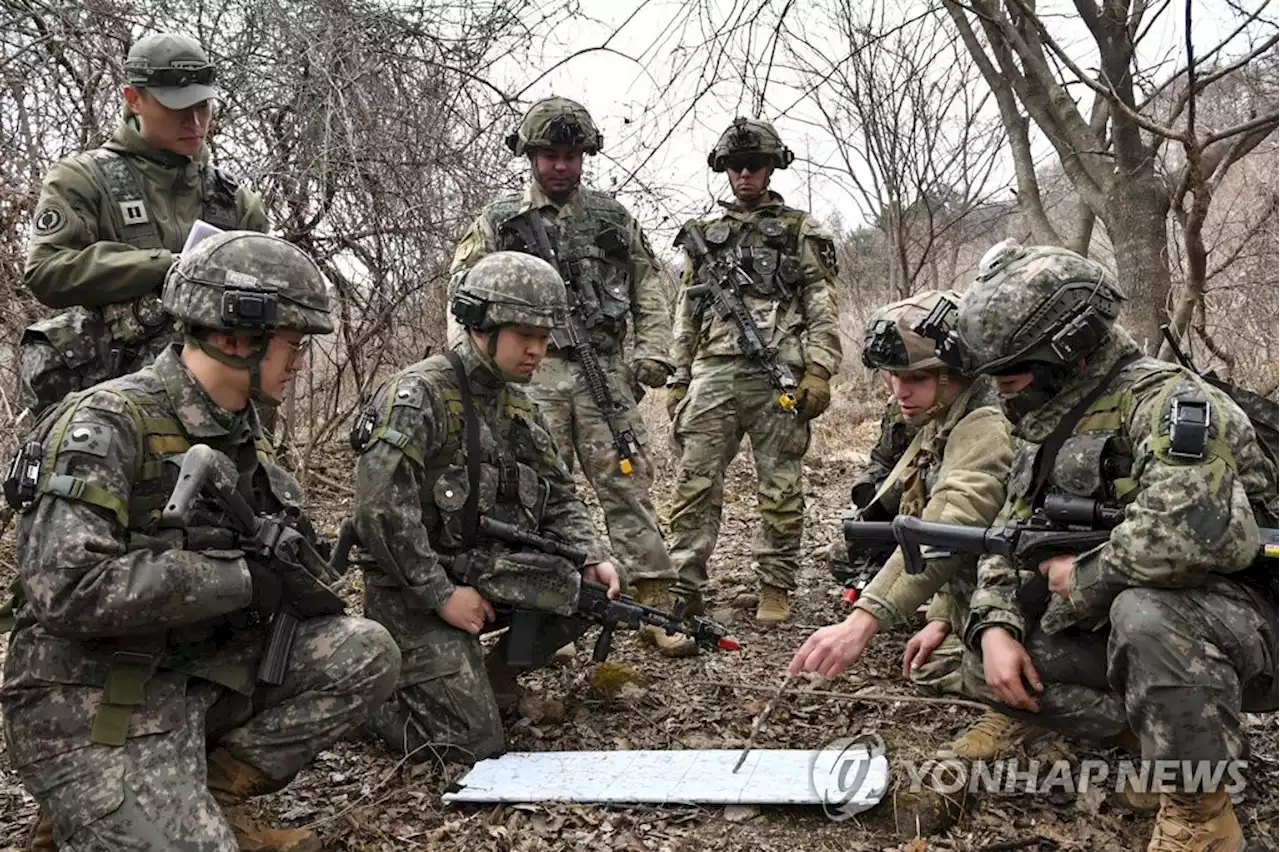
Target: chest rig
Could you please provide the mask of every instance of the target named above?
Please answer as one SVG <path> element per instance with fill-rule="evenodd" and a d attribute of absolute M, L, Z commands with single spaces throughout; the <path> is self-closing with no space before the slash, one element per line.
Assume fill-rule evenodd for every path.
<path fill-rule="evenodd" d="M 551 208 L 521 212 L 522 200 L 514 196 L 494 203 L 489 210 L 494 222 L 499 250 L 511 250 L 541 256 L 538 248 L 522 235 L 518 220 L 524 216 L 543 216 L 557 258 L 548 260 L 561 271 L 581 323 L 597 352 L 612 354 L 619 351 L 627 330 L 631 304 L 631 220 L 623 207 L 611 198 L 597 193 L 582 192 L 578 201 L 582 209 L 570 216 L 558 217 Z M 566 352 L 571 351 L 567 333 L 558 327 L 552 334 L 552 348 Z"/>
<path fill-rule="evenodd" d="M 352 445 L 363 453 L 380 441 L 392 445 L 422 471 L 421 512 L 433 546 L 442 556 L 453 556 L 475 547 L 475 528 L 468 516 L 483 514 L 527 530 L 536 530 L 541 521 L 550 489 L 533 464 L 555 456 L 550 436 L 536 424 L 533 405 L 528 399 L 501 388 L 491 410 L 481 414 L 477 400 L 463 400 L 471 391 L 469 385 L 449 381 L 451 366 L 445 355 L 430 358 L 427 371 L 398 376 L 389 386 L 380 404 L 365 409 L 352 431 Z M 421 417 L 421 410 L 430 405 L 428 391 L 443 405 L 443 442 L 438 451 L 426 458 L 403 428 L 407 420 Z"/>
<path fill-rule="evenodd" d="M 804 275 L 800 255 L 800 217 L 767 211 L 745 220 L 725 216 L 705 226 L 705 236 L 710 254 L 727 257 L 738 264 L 754 282 L 746 295 L 782 302 L 789 301 L 802 285 Z"/>
<path fill-rule="evenodd" d="M 127 550 L 166 548 L 174 544 L 156 537 L 156 525 L 178 478 L 178 467 L 166 461 L 192 447 L 188 434 L 159 396 L 127 388 L 101 388 L 68 396 L 59 406 L 46 411 L 18 451 L 5 484 L 5 497 L 15 509 L 24 513 L 32 511 L 41 497 L 48 494 L 94 506 L 112 514 L 122 529 Z M 94 743 L 117 746 L 124 745 L 134 711 L 145 703 L 146 685 L 158 668 L 169 643 L 164 633 L 117 639 L 105 679 L 102 698 L 93 718 L 91 736 Z M 131 479 L 127 502 L 88 481 L 67 474 L 59 465 L 59 453 L 76 452 L 105 457 L 110 449 L 110 436 L 102 425 L 76 421 L 80 400 L 99 389 L 117 396 L 135 424 L 137 467 Z M 0 610 L 0 631 L 12 630 L 24 597 L 17 579 L 10 585 L 10 599 Z M 258 462 L 275 462 L 271 443 L 261 438 L 255 441 L 251 451 Z"/>

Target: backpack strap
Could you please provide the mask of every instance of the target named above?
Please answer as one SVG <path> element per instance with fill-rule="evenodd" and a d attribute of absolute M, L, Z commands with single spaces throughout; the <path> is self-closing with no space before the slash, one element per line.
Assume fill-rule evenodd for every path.
<path fill-rule="evenodd" d="M 140 249 L 164 248 L 157 225 L 150 218 L 140 177 L 128 159 L 116 152 L 103 148 L 99 148 L 90 152 L 111 202 L 112 216 L 122 241 Z"/>
<path fill-rule="evenodd" d="M 482 459 L 478 419 L 476 415 L 468 376 L 460 356 L 453 350 L 446 354 L 458 382 L 464 416 L 468 480 L 468 492 L 462 515 L 462 538 L 464 548 L 469 549 L 475 546 L 478 537 L 479 519 L 479 497 Z"/>

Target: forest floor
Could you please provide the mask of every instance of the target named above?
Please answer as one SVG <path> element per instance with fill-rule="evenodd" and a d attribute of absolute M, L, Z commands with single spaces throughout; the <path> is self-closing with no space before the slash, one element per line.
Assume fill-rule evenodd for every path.
<path fill-rule="evenodd" d="M 333 852 L 381 852 L 385 850 L 626 850 L 630 852 L 692 852 L 696 850 L 930 850 L 1142 850 L 1149 837 L 1154 814 L 1124 810 L 1110 797 L 1092 793 L 955 794 L 951 803 L 960 815 L 952 827 L 926 837 L 939 814 L 899 787 L 902 773 L 879 806 L 842 822 L 827 818 L 820 807 L 589 806 L 569 803 L 479 807 L 444 805 L 440 796 L 465 770 L 399 760 L 365 741 L 340 743 L 326 751 L 285 790 L 259 800 L 264 813 L 287 824 L 315 826 Z M 790 622 L 768 630 L 754 625 L 749 543 L 755 520 L 754 484 L 749 452 L 743 451 L 730 470 L 722 532 L 711 567 L 710 615 L 731 624 L 743 650 L 664 660 L 630 635 L 618 633 L 610 660 L 634 668 L 637 677 L 609 698 L 592 686 L 591 633 L 581 642 L 575 659 L 525 677 L 529 692 L 559 699 L 563 713 L 538 710 L 508 719 L 509 748 L 524 751 L 632 749 L 740 748 L 793 653 L 813 629 L 843 617 L 838 590 L 826 572 L 823 555 L 847 499 L 848 484 L 874 438 L 875 420 L 841 428 L 823 423 L 807 463 L 808 522 L 802 568 Z M 790 696 L 779 701 L 756 739 L 756 748 L 818 748 L 840 737 L 873 735 L 884 740 L 891 763 L 928 757 L 980 715 L 971 709 L 914 702 L 915 693 L 901 675 L 901 648 L 918 624 L 878 635 L 859 665 L 821 688 L 846 693 L 863 690 L 907 696 L 900 702 L 865 702 L 817 696 Z M 1253 751 L 1247 787 L 1236 810 L 1252 849 L 1277 849 L 1277 733 L 1275 716 L 1245 716 Z M 314 514 L 330 536 L 349 509 L 350 452 L 340 446 L 310 485 Z M 7 762 L 0 743 L 0 850 L 20 849 L 37 809 Z M 1045 736 L 1018 755 L 1020 767 L 1058 759 L 1121 758 L 1115 753 Z M 674 466 L 660 433 L 666 421 L 652 400 L 646 406 L 659 473 L 653 498 L 661 513 L 667 504 Z M 13 572 L 14 531 L 11 527 L 0 543 L 0 581 L 7 584 Z"/>

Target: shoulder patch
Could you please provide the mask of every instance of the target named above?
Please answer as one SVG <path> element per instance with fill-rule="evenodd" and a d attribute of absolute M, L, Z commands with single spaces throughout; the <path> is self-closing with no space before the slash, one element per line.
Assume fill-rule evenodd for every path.
<path fill-rule="evenodd" d="M 415 377 L 403 377 L 395 383 L 390 402 L 391 407 L 407 407 L 420 410 L 425 405 L 426 389 L 424 383 Z"/>
<path fill-rule="evenodd" d="M 54 235 L 65 229 L 69 220 L 68 215 L 59 203 L 51 202 L 40 207 L 36 212 L 33 223 L 33 230 L 36 237 L 46 237 Z"/>
<path fill-rule="evenodd" d="M 127 415 L 132 414 L 128 403 L 121 394 L 106 390 L 100 390 L 86 396 L 81 402 L 79 408 L 100 411 L 114 414 Z"/>
<path fill-rule="evenodd" d="M 834 240 L 814 234 L 810 234 L 809 239 L 813 240 L 816 257 L 820 265 L 833 277 L 839 274 L 839 262 Z"/>
<path fill-rule="evenodd" d="M 106 457 L 111 446 L 110 431 L 105 425 L 94 421 L 74 420 L 67 426 L 58 449 L 59 455 L 69 452 L 78 452 L 100 457 Z"/>

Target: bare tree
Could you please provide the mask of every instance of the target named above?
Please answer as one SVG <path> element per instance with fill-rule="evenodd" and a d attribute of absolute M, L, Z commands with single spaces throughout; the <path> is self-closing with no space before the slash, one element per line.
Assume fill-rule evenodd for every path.
<path fill-rule="evenodd" d="M 966 240 L 966 217 L 988 201 L 997 182 L 992 178 L 1004 148 L 1004 134 L 998 121 L 986 114 L 989 95 L 962 46 L 929 14 L 893 27 L 882 8 L 868 21 L 858 21 L 849 5 L 837 2 L 827 10 L 820 55 L 829 52 L 832 42 L 849 59 L 825 74 L 826 79 L 808 93 L 838 154 L 840 181 L 849 187 L 852 200 L 888 243 L 888 289 L 900 299 L 921 288 L 952 287 L 960 271 L 958 246 Z M 816 46 L 794 37 L 786 44 L 803 78 L 819 77 Z"/>
<path fill-rule="evenodd" d="M 995 95 L 1012 144 L 1020 198 L 1037 239 L 1086 248 L 1094 217 L 1104 223 L 1114 249 L 1118 275 L 1131 298 L 1129 325 L 1152 352 L 1159 344 L 1159 325 L 1167 319 L 1173 281 L 1168 261 L 1166 221 L 1175 206 L 1185 213 L 1181 239 L 1186 246 L 1192 287 L 1203 278 L 1201 232 L 1214 189 L 1235 163 L 1274 132 L 1278 122 L 1274 99 L 1257 99 L 1244 108 L 1245 116 L 1214 127 L 1196 117 L 1194 103 L 1227 77 L 1275 53 L 1274 23 L 1264 20 L 1265 3 L 1250 11 L 1230 6 L 1234 26 L 1215 47 L 1197 53 L 1192 47 L 1191 3 L 1183 23 L 1186 45 L 1183 68 L 1161 77 L 1161 62 L 1144 62 L 1139 50 L 1171 6 L 1140 1 L 1103 4 L 1074 0 L 1074 6 L 1091 37 L 1090 50 L 1097 53 L 1099 67 L 1088 71 L 1066 50 L 1032 0 L 945 0 L 944 6 Z M 1041 210 L 1027 130 L 1028 117 L 1052 144 L 1085 209 L 1072 233 L 1058 234 Z M 1186 162 L 1167 174 L 1159 169 L 1161 154 L 1168 145 L 1182 148 Z M 1090 105 L 1083 109 L 1072 92 L 1084 86 L 1093 94 Z M 1247 46 L 1234 58 L 1226 58 L 1228 49 L 1243 42 Z M 1167 96 L 1180 81 L 1186 81 L 1181 95 Z"/>

